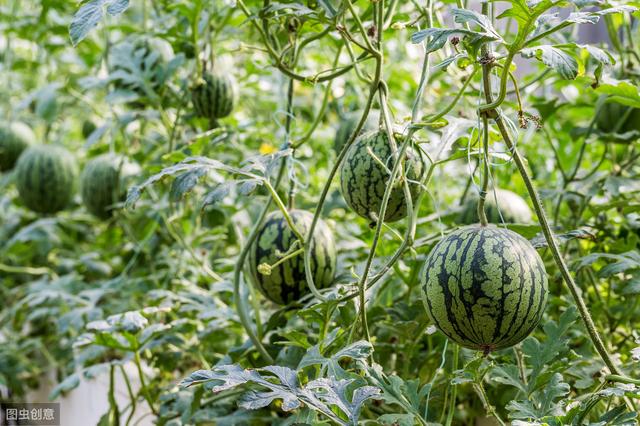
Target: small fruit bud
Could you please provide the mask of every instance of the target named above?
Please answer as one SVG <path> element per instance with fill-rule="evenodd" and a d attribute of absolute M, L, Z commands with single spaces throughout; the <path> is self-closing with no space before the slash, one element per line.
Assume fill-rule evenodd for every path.
<path fill-rule="evenodd" d="M 261 263 L 263 264 L 258 265 L 258 272 L 263 275 L 267 275 L 267 276 L 271 275 L 272 269 L 272 268 L 269 264 L 265 263 Z"/>

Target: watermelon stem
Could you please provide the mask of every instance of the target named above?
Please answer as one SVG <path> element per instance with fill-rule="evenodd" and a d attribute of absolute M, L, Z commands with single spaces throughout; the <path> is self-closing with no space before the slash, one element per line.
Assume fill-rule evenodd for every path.
<path fill-rule="evenodd" d="M 482 187 L 480 191 L 477 209 L 480 223 L 483 227 L 488 225 L 488 221 L 485 209 L 485 202 L 488 189 L 489 175 L 490 171 L 488 157 L 488 150 L 489 128 L 488 117 L 485 115 L 482 116 L 483 126 L 483 154 L 482 158 L 483 164 L 483 176 Z"/>
<path fill-rule="evenodd" d="M 335 164 L 330 171 L 318 201 L 312 222 L 308 231 L 307 237 L 304 241 L 304 246 L 305 250 L 304 257 L 305 271 L 307 283 L 312 293 L 321 301 L 327 301 L 327 298 L 320 294 L 315 285 L 313 276 L 311 272 L 311 265 L 310 248 L 313 235 L 333 180 L 339 169 L 348 151 L 363 128 L 365 124 L 376 94 L 379 89 L 379 84 L 382 74 L 382 58 L 376 55 L 376 61 L 375 76 L 373 81 L 370 86 L 370 91 L 361 117 L 348 139 L 338 154 Z M 238 0 L 238 4 L 242 6 L 242 0 Z"/>
<path fill-rule="evenodd" d="M 494 417 L 501 426 L 506 426 L 506 424 L 501 418 L 496 411 L 494 406 L 490 404 L 483 382 L 483 378 L 482 377 L 474 383 L 473 386 L 481 400 L 483 406 L 488 415 Z"/>
<path fill-rule="evenodd" d="M 521 46 L 515 43 L 509 51 L 503 70 L 499 98 L 494 102 L 492 98 L 491 70 L 492 64 L 486 60 L 482 64 L 484 94 L 487 104 L 479 109 L 479 114 L 490 114 L 495 122 L 504 141 L 511 153 L 517 168 L 524 182 L 531 199 L 543 233 L 554 260 L 562 276 L 568 287 L 592 342 L 599 355 L 612 374 L 617 375 L 622 375 L 607 350 L 576 284 L 562 256 L 555 240 L 539 197 L 526 168 L 525 161 L 515 146 L 508 129 L 497 109 L 504 99 L 503 93 L 506 93 L 506 87 L 509 67 L 511 61 Z M 491 54 L 486 44 L 483 48 L 483 55 Z M 483 8 L 488 5 L 483 4 Z"/>

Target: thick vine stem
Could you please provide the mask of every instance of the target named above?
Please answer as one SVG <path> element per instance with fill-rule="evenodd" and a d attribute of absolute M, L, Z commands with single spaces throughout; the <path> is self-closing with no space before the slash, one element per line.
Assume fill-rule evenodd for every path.
<path fill-rule="evenodd" d="M 315 285 L 311 269 L 310 251 L 313 234 L 321 213 L 332 182 L 347 152 L 364 126 L 371 108 L 381 80 L 382 68 L 382 58 L 378 57 L 376 61 L 376 67 L 374 80 L 370 86 L 370 92 L 361 117 L 353 132 L 343 147 L 338 155 L 334 165 L 331 170 L 321 193 L 312 222 L 307 232 L 308 232 L 304 247 L 305 248 L 304 259 L 306 280 L 312 294 L 321 301 L 327 301 L 327 298 L 320 293 Z"/>
<path fill-rule="evenodd" d="M 447 415 L 446 419 L 445 426 L 451 426 L 453 419 L 455 407 L 455 404 L 457 396 L 457 386 L 450 384 L 451 390 L 449 409 Z M 458 363 L 460 347 L 457 343 L 454 347 L 453 354 L 452 373 L 458 369 Z"/>
<path fill-rule="evenodd" d="M 495 409 L 491 404 L 486 393 L 482 379 L 473 384 L 474 389 L 475 389 L 479 396 L 487 414 L 495 418 L 498 423 L 502 426 L 506 426 L 506 424 L 497 413 Z"/>
<path fill-rule="evenodd" d="M 255 240 L 259 230 L 270 208 L 273 199 L 271 196 L 264 206 L 255 224 L 246 240 L 245 244 L 240 253 L 234 269 L 233 281 L 234 295 L 234 302 L 236 306 L 241 323 L 253 344 L 261 355 L 269 364 L 273 364 L 274 360 L 268 352 L 255 332 L 252 327 L 250 318 L 247 315 L 248 310 L 246 305 L 246 301 L 241 297 L 240 288 L 242 271 L 251 246 Z M 277 187 L 282 179 L 286 166 L 286 161 L 281 160 L 279 171 L 274 186 Z"/>
<path fill-rule="evenodd" d="M 490 171 L 489 167 L 488 148 L 489 131 L 488 126 L 488 118 L 484 116 L 482 117 L 483 125 L 483 154 L 482 158 L 483 166 L 483 174 L 482 187 L 480 191 L 477 209 L 477 211 L 481 226 L 486 227 L 488 224 L 488 220 L 486 215 L 485 206 L 486 197 L 488 189 L 489 175 Z"/>
<path fill-rule="evenodd" d="M 564 280 L 567 284 L 589 335 L 598 353 L 612 374 L 619 375 L 621 374 L 608 352 L 598 332 L 578 287 L 573 278 L 562 256 L 549 224 L 540 199 L 526 168 L 525 161 L 515 146 L 507 128 L 498 111 L 494 109 L 486 111 L 494 120 L 505 143 L 511 152 L 515 163 L 529 193 L 544 236 L 555 262 L 559 269 Z M 490 64 L 484 64 L 483 69 L 483 81 L 485 97 L 488 105 L 493 105 L 490 75 Z"/>
<path fill-rule="evenodd" d="M 397 153 L 391 154 L 395 157 L 393 169 L 390 174 L 388 183 L 386 187 L 378 214 L 378 219 L 373 241 L 367 259 L 363 273 L 358 283 L 359 304 L 360 314 L 364 336 L 367 341 L 370 340 L 366 315 L 366 306 L 365 293 L 370 270 L 380 238 L 388 204 L 392 190 L 394 186 L 396 178 L 402 169 L 402 163 L 411 140 L 407 137 L 398 151 L 396 147 Z M 384 90 L 380 90 L 380 96 L 381 110 L 384 118 L 385 128 L 389 138 L 391 145 L 395 147 L 391 122 L 386 102 L 387 102 L 386 95 Z M 411 195 L 408 189 L 408 184 L 404 178 L 403 183 L 405 191 L 405 197 L 408 192 L 407 207 L 409 217 L 413 217 L 413 208 L 411 199 Z"/>

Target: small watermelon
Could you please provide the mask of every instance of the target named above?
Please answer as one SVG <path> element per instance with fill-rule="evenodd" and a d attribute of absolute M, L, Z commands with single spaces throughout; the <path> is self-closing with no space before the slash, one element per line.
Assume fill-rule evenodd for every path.
<path fill-rule="evenodd" d="M 309 292 L 304 267 L 304 255 L 300 254 L 285 261 L 271 269 L 270 273 L 264 273 L 259 270 L 262 264 L 273 265 L 287 253 L 297 239 L 280 211 L 275 211 L 268 215 L 258 233 L 249 253 L 250 277 L 266 298 L 278 304 L 285 305 L 297 300 Z M 332 232 L 323 221 L 319 220 L 315 229 L 311 244 L 311 273 L 314 278 L 314 283 L 317 288 L 325 288 L 331 285 L 334 279 L 336 271 L 336 250 Z M 294 223 L 304 237 L 307 233 L 313 219 L 313 215 L 307 211 L 293 210 L 289 213 Z M 301 247 L 297 246 L 292 251 Z"/>
<path fill-rule="evenodd" d="M 495 195 L 493 190 L 489 190 L 485 199 L 485 211 L 488 221 L 495 224 L 506 223 L 518 223 L 527 224 L 532 222 L 532 212 L 524 199 L 517 194 L 511 191 L 502 189 L 495 189 Z M 479 222 L 478 209 L 479 196 L 475 195 L 468 200 L 458 218 L 457 222 L 463 224 L 473 224 Z"/>
<path fill-rule="evenodd" d="M 361 111 L 349 112 L 341 121 L 336 131 L 334 142 L 334 149 L 338 154 L 348 141 L 356 127 L 362 115 Z M 378 129 L 379 125 L 379 111 L 371 110 L 368 115 L 364 125 L 361 131 L 361 134 L 370 131 Z"/>
<path fill-rule="evenodd" d="M 125 200 L 126 192 L 126 186 L 123 181 L 123 177 L 127 172 L 128 165 L 123 158 L 110 154 L 106 154 L 95 158 L 88 162 L 83 171 L 81 177 L 81 193 L 84 204 L 88 211 L 97 217 L 103 219 L 109 218 L 113 213 L 114 205 Z"/>
<path fill-rule="evenodd" d="M 88 119 L 83 122 L 82 127 L 82 135 L 84 139 L 88 139 L 91 135 L 97 128 L 96 124 L 92 121 Z"/>
<path fill-rule="evenodd" d="M 224 75 L 205 73 L 202 78 L 192 87 L 191 92 L 192 100 L 196 114 L 200 117 L 208 119 L 212 123 L 218 119 L 223 118 L 229 115 L 234 107 L 236 95 L 234 85 L 231 79 Z"/>
<path fill-rule="evenodd" d="M 14 167 L 16 162 L 23 151 L 35 141 L 35 136 L 32 130 L 26 124 L 19 122 L 14 122 L 7 126 L 0 126 L 0 172 L 8 171 Z"/>
<path fill-rule="evenodd" d="M 366 133 L 358 137 L 349 149 L 341 166 L 341 187 L 343 196 L 348 205 L 359 215 L 374 222 L 379 212 L 389 177 L 389 171 L 393 169 L 394 163 L 391 153 L 392 149 L 386 131 L 380 130 Z M 409 187 L 413 200 L 417 197 L 420 188 L 416 182 L 420 180 L 425 168 L 423 159 L 413 148 L 408 147 L 403 166 L 406 178 L 410 181 Z M 393 222 L 404 218 L 407 213 L 406 199 L 402 183 L 397 179 L 394 187 L 391 192 L 384 220 L 388 222 Z M 398 138 L 397 143 L 401 144 L 402 140 Z"/>
<path fill-rule="evenodd" d="M 428 314 L 437 327 L 448 337 L 464 347 L 488 352 L 513 346 L 523 340 L 536 328 L 542 317 L 548 297 L 548 283 L 544 263 L 533 246 L 519 234 L 509 230 L 492 226 L 467 226 L 453 232 L 436 244 L 426 259 L 421 275 L 421 282 L 423 301 Z"/>
<path fill-rule="evenodd" d="M 77 175 L 77 169 L 75 160 L 72 154 L 64 148 L 51 145 L 34 145 L 25 150 L 16 163 L 16 183 L 20 197 L 24 205 L 35 212 L 49 214 L 57 212 L 65 208 L 70 202 L 75 192 Z"/>
<path fill-rule="evenodd" d="M 611 136 L 607 139 L 613 142 L 627 142 L 636 139 L 640 134 L 640 109 L 628 106 L 615 102 L 607 102 L 601 107 L 596 120 L 596 125 L 599 131 Z M 636 131 L 635 137 L 621 137 L 621 135 Z"/>

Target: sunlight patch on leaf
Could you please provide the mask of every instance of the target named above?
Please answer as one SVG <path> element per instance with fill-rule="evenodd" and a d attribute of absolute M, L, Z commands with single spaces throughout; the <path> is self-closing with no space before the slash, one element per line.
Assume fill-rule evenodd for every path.
<path fill-rule="evenodd" d="M 548 45 L 540 45 L 530 48 L 526 48 L 521 51 L 521 55 L 526 58 L 530 58 L 534 57 L 542 62 L 547 66 L 556 71 L 565 79 L 572 80 L 576 78 L 578 74 L 578 63 L 576 59 L 568 53 L 554 46 Z"/>

